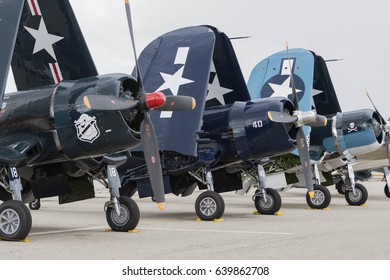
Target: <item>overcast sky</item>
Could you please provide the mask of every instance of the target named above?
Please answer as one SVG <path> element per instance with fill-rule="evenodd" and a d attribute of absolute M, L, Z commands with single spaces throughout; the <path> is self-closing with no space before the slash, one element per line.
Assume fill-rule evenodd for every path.
<path fill-rule="evenodd" d="M 387 88 L 390 62 L 390 1 L 380 0 L 357 0 L 353 1 L 331 0 L 324 1 L 302 0 L 239 0 L 131 0 L 133 23 L 138 54 L 150 42 L 158 36 L 175 29 L 188 26 L 207 24 L 216 27 L 231 37 L 249 35 L 252 39 L 234 40 L 233 44 L 246 81 L 252 69 L 261 60 L 275 52 L 283 50 L 287 39 L 291 48 L 303 48 L 311 50 L 326 59 L 342 58 L 344 61 L 327 63 L 343 111 L 372 108 L 363 89 L 367 88 L 378 109 L 386 119 L 390 116 L 390 110 L 386 109 L 390 102 L 390 93 Z M 123 0 L 70 0 L 100 74 L 115 72 L 130 73 L 134 66 Z M 15 91 L 15 86 L 9 80 L 6 92 Z"/>

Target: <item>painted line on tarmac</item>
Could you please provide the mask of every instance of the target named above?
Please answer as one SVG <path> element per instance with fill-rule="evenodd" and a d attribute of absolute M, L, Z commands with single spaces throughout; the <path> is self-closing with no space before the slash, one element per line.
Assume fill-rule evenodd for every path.
<path fill-rule="evenodd" d="M 291 235 L 294 233 L 282 232 L 268 232 L 248 231 L 239 231 L 219 230 L 207 230 L 187 229 L 173 229 L 165 228 L 147 227 L 140 227 L 137 229 L 144 230 L 153 230 L 172 231 L 178 231 L 197 232 L 201 232 L 220 233 L 232 233 L 237 234 L 235 233 L 242 234 L 260 234 L 279 235 Z"/>
<path fill-rule="evenodd" d="M 240 231 L 218 230 L 210 230 L 188 229 L 171 229 L 167 228 L 149 227 L 140 227 L 136 229 L 145 230 L 153 230 L 170 231 L 193 232 L 220 233 L 243 234 L 255 234 L 255 235 L 259 234 L 266 235 L 264 234 L 271 235 L 291 235 L 294 233 L 282 232 L 271 232 L 249 231 Z M 96 227 L 79 228 L 60 230 L 31 233 L 28 235 L 30 236 L 47 235 L 52 234 L 56 234 L 76 232 L 83 231 L 88 231 L 100 229 L 106 229 L 109 227 L 105 226 L 100 226 Z"/>
<path fill-rule="evenodd" d="M 45 235 L 52 234 L 66 233 L 82 231 L 87 231 L 99 229 L 104 229 L 108 227 L 109 226 L 101 226 L 97 227 L 93 227 L 83 228 L 78 228 L 62 230 L 49 231 L 43 232 L 30 233 L 29 236 Z"/>

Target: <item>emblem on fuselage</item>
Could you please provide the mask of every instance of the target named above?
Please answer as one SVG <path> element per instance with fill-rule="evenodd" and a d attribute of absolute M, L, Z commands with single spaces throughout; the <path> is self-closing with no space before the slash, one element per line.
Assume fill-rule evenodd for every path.
<path fill-rule="evenodd" d="M 88 142 L 91 143 L 95 140 L 100 136 L 100 131 L 98 127 L 97 126 L 96 117 L 92 117 L 86 114 L 82 114 L 79 118 L 79 119 L 74 122 L 77 132 L 77 136 L 80 141 Z"/>

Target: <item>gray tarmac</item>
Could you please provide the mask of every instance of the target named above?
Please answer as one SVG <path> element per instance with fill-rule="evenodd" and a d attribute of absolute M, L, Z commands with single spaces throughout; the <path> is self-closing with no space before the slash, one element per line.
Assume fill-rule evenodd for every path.
<path fill-rule="evenodd" d="M 226 207 L 222 222 L 212 222 L 198 221 L 193 206 L 199 192 L 184 198 L 167 195 L 167 210 L 159 211 L 156 206 L 149 198 L 145 199 L 134 197 L 142 213 L 137 233 L 129 233 L 109 232 L 103 207 L 108 198 L 108 190 L 96 187 L 97 198 L 59 206 L 55 198 L 43 199 L 41 210 L 32 212 L 33 226 L 27 242 L 14 242 L 0 241 L 0 260 L 245 260 L 390 260 L 390 252 L 387 238 L 390 234 L 390 199 L 385 196 L 383 190 L 385 183 L 377 179 L 363 184 L 368 188 L 369 197 L 365 206 L 348 206 L 344 196 L 338 194 L 333 186 L 329 187 L 332 194 L 332 200 L 328 210 L 312 210 L 307 207 L 304 189 L 294 189 L 282 193 L 282 214 L 277 216 L 254 215 L 255 208 L 250 195 L 239 196 L 229 192 L 221 195 L 225 198 Z"/>

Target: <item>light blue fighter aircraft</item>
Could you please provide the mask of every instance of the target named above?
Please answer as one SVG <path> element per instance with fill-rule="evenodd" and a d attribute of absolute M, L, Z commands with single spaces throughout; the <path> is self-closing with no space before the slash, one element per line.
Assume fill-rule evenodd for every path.
<path fill-rule="evenodd" d="M 389 137 L 390 123 L 385 121 L 373 104 L 374 109 L 364 109 L 346 112 L 342 112 L 324 59 L 313 52 L 305 49 L 293 49 L 274 54 L 258 63 L 252 71 L 248 83 L 248 88 L 252 99 L 274 96 L 286 96 L 290 98 L 294 87 L 299 96 L 304 96 L 299 101 L 299 106 L 305 110 L 309 107 L 318 114 L 327 116 L 328 124 L 324 127 L 305 127 L 305 131 L 310 148 L 310 157 L 314 172 L 315 194 L 313 198 L 306 197 L 308 205 L 313 208 L 321 209 L 326 207 L 330 204 L 331 198 L 330 192 L 325 186 L 336 184 L 337 190 L 345 195 L 347 202 L 351 205 L 360 205 L 365 203 L 368 197 L 367 189 L 361 184 L 356 183 L 356 180 L 364 180 L 370 177 L 370 170 L 384 169 L 385 179 L 390 179 L 388 168 L 389 162 Z M 267 187 L 283 190 L 293 187 L 304 187 L 304 182 L 297 157 L 295 153 L 274 158 L 265 166 L 267 174 Z M 280 116 L 272 121 L 287 123 L 292 122 L 291 118 Z M 385 194 L 390 198 L 389 184 L 385 184 Z M 294 78 L 292 84 L 289 65 L 290 63 Z M 303 94 L 311 90 L 311 95 Z M 246 186 L 250 186 L 250 181 Z"/>

